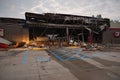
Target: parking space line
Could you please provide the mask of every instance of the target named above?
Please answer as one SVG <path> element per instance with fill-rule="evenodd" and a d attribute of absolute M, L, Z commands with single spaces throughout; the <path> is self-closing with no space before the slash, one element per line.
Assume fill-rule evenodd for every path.
<path fill-rule="evenodd" d="M 52 51 L 50 50 L 48 50 L 48 52 L 55 56 L 58 60 L 63 60 L 63 59 Z"/>
<path fill-rule="evenodd" d="M 77 53 L 75 54 L 65 60 L 71 60 L 76 56 L 80 54 L 81 53 Z"/>
<path fill-rule="evenodd" d="M 27 59 L 28 53 L 28 51 L 25 51 L 22 61 L 22 64 L 25 64 Z"/>

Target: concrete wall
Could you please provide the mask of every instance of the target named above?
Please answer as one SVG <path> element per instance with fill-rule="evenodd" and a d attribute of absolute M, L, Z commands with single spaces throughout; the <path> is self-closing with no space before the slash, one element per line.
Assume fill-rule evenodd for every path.
<path fill-rule="evenodd" d="M 28 28 L 24 28 L 22 25 L 15 23 L 0 23 L 0 29 L 4 29 L 4 34 L 3 38 L 4 38 L 10 41 L 20 42 L 25 41 L 23 42 L 28 42 L 29 40 L 29 32 Z"/>
<path fill-rule="evenodd" d="M 120 22 L 118 23 L 112 22 L 110 23 L 111 27 L 112 28 L 120 28 Z"/>
<path fill-rule="evenodd" d="M 120 37 L 116 38 L 115 39 L 114 32 L 120 32 L 120 21 L 119 23 L 113 22 L 109 23 L 111 24 L 111 26 L 107 31 L 103 33 L 103 43 L 107 44 L 111 43 L 116 44 L 120 44 Z"/>
<path fill-rule="evenodd" d="M 115 44 L 120 44 L 120 37 L 117 38 L 114 36 L 114 32 L 120 32 L 120 28 L 111 28 L 109 29 L 105 32 L 103 34 L 103 43 L 108 44 L 110 43 Z"/>

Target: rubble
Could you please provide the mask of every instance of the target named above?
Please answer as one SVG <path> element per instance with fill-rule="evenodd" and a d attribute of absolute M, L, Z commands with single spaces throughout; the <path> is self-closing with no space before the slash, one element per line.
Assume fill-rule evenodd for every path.
<path fill-rule="evenodd" d="M 0 38 L 0 48 L 9 48 L 9 45 L 13 43 L 1 37 Z"/>
<path fill-rule="evenodd" d="M 106 46 L 102 45 L 98 45 L 97 43 L 91 44 L 87 43 L 89 44 L 86 44 L 86 46 L 81 45 L 83 48 L 84 46 L 83 51 L 92 51 L 101 50 Z"/>
<path fill-rule="evenodd" d="M 13 43 L 1 37 L 0 38 L 0 43 L 8 45 L 12 44 Z"/>
<path fill-rule="evenodd" d="M 5 44 L 0 43 L 0 48 L 8 48 L 9 46 Z"/>

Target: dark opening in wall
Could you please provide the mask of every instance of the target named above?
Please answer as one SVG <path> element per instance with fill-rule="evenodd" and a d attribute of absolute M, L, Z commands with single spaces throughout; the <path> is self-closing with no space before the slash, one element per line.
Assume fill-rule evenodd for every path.
<path fill-rule="evenodd" d="M 55 35 L 53 34 L 57 34 L 57 37 L 67 37 L 66 32 L 66 28 L 54 28 L 40 27 L 29 27 L 29 39 L 32 40 L 36 39 L 38 37 L 47 37 L 48 34 Z M 84 29 L 84 30 L 72 28 L 69 28 L 69 38 L 74 40 L 77 41 L 83 41 L 84 39 L 85 42 L 89 42 L 89 31 Z M 93 42 L 98 42 L 98 43 L 102 41 L 102 33 L 98 34 L 92 33 L 93 38 Z"/>

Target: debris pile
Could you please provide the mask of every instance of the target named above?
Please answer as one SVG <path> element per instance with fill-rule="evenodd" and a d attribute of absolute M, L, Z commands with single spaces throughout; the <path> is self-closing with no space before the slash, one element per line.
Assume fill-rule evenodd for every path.
<path fill-rule="evenodd" d="M 0 38 L 0 48 L 9 48 L 9 45 L 13 43 L 1 37 Z"/>
<path fill-rule="evenodd" d="M 106 46 L 102 45 L 98 45 L 97 43 L 91 44 L 87 43 L 89 44 L 85 44 L 87 45 L 83 47 L 86 47 L 82 50 L 85 51 L 92 51 L 101 50 Z"/>

